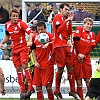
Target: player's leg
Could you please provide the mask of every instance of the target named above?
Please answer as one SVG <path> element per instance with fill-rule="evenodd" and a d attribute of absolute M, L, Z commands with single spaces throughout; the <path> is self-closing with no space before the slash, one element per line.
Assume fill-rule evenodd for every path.
<path fill-rule="evenodd" d="M 82 79 L 78 80 L 76 80 L 77 86 L 77 92 L 81 99 L 81 100 L 85 100 L 83 98 L 83 94 L 82 83 Z"/>
<path fill-rule="evenodd" d="M 54 95 L 56 96 L 58 100 L 61 100 L 62 98 L 62 96 L 60 92 L 60 88 L 61 80 L 64 69 L 65 68 L 58 67 L 58 69 L 56 73 L 55 88 Z"/>
<path fill-rule="evenodd" d="M 89 85 L 90 81 L 90 78 L 85 78 L 84 80 L 86 84 L 87 90 L 88 91 L 90 87 Z"/>
<path fill-rule="evenodd" d="M 25 48 L 21 51 L 20 55 L 20 59 L 21 59 L 22 66 L 25 72 L 26 79 L 28 82 L 28 90 L 26 94 L 26 96 L 27 96 L 31 95 L 34 91 L 32 84 L 32 74 L 30 68 L 28 68 L 29 54 L 29 48 Z"/>
<path fill-rule="evenodd" d="M 55 48 L 54 51 L 55 58 L 56 62 L 55 60 L 57 66 L 57 70 L 55 78 L 55 88 L 54 95 L 58 98 L 56 99 L 61 100 L 62 98 L 62 96 L 60 92 L 60 88 L 62 75 L 64 70 L 65 64 L 65 59 L 64 48 L 62 47 L 58 47 L 60 48 Z M 59 98 L 60 98 L 61 99 L 59 99 Z"/>
<path fill-rule="evenodd" d="M 78 60 L 74 60 L 74 64 L 73 62 L 74 66 L 74 73 L 77 87 L 76 90 L 77 93 L 81 99 L 82 100 L 83 100 L 83 95 L 82 82 L 83 75 L 82 64 L 78 62 L 76 61 Z"/>
<path fill-rule="evenodd" d="M 4 86 L 4 74 L 2 69 L 0 65 L 0 89 L 1 87 L 0 91 L 2 95 L 5 95 L 6 94 L 6 90 Z"/>
<path fill-rule="evenodd" d="M 67 68 L 68 80 L 69 80 L 70 88 L 69 96 L 73 96 L 76 100 L 80 100 L 80 98 L 76 92 L 75 87 L 75 82 L 74 69 L 73 68 L 75 67 L 70 66 L 68 67 Z"/>
<path fill-rule="evenodd" d="M 33 80 L 34 70 L 34 65 L 30 64 L 30 61 L 28 65 L 28 66 L 30 69 L 32 73 L 32 78 Z M 24 85 L 25 83 L 25 89 L 27 93 L 28 90 L 28 83 L 25 77 Z M 26 97 L 25 96 L 25 100 L 30 100 L 30 95 Z M 33 89 L 34 89 L 34 88 L 33 87 Z M 35 90 L 34 91 L 35 93 Z"/>
<path fill-rule="evenodd" d="M 37 99 L 40 100 L 44 100 L 43 91 L 42 90 L 42 86 L 36 86 L 37 95 Z"/>
<path fill-rule="evenodd" d="M 42 77 L 43 75 L 42 82 L 43 86 L 45 86 L 48 94 L 48 99 L 50 100 L 54 100 L 54 96 L 52 88 L 52 86 L 54 75 L 54 67 L 50 65 L 49 68 L 48 68 L 42 72 Z"/>
<path fill-rule="evenodd" d="M 20 100 L 23 100 L 25 97 L 25 89 L 24 78 L 22 66 L 20 60 L 19 52 L 13 52 L 12 54 L 14 66 L 15 66 L 17 74 L 19 86 L 20 86 Z"/>
<path fill-rule="evenodd" d="M 48 95 L 48 99 L 50 100 L 54 100 L 54 96 L 51 84 L 50 86 L 46 86 L 46 88 Z"/>

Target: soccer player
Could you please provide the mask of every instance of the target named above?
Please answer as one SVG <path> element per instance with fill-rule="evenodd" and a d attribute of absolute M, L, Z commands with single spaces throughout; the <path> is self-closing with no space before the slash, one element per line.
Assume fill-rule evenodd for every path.
<path fill-rule="evenodd" d="M 68 38 L 72 33 L 72 22 L 74 14 L 72 13 L 69 14 L 69 10 L 70 8 L 68 7 L 71 7 L 67 4 L 61 4 L 59 10 L 60 8 L 60 14 L 55 15 L 54 19 L 53 20 L 53 31 L 55 38 L 53 44 L 53 54 L 55 59 L 55 63 L 57 64 L 58 69 L 56 74 L 56 78 L 55 82 L 56 82 L 55 86 L 56 86 L 54 93 L 54 94 L 57 98 L 58 100 L 62 100 L 62 96 L 60 92 L 60 88 L 61 80 L 63 72 L 65 66 L 67 67 L 68 75 L 68 77 L 70 85 L 70 91 L 69 95 L 73 96 L 75 99 L 79 100 L 79 98 L 75 91 L 75 86 L 74 77 L 73 66 L 71 58 L 70 49 L 70 47 L 68 45 Z"/>
<path fill-rule="evenodd" d="M 90 88 L 88 92 L 87 91 L 86 96 L 85 100 L 94 100 L 94 96 L 96 98 L 99 96 L 100 96 L 100 61 L 98 61 L 98 65 L 97 65 L 95 70 L 90 80 L 90 85 L 89 83 Z M 98 100 L 99 100 L 100 99 L 98 99 Z M 96 100 L 97 100 L 97 99 L 96 99 Z"/>
<path fill-rule="evenodd" d="M 93 20 L 90 18 L 86 18 L 85 17 L 83 26 L 79 26 L 76 28 L 76 32 L 72 34 L 74 35 L 73 36 L 74 44 L 72 54 L 74 66 L 75 80 L 76 78 L 77 88 L 77 92 L 81 99 L 82 100 L 83 100 L 84 96 L 83 98 L 82 82 L 82 80 L 83 78 L 85 82 L 87 87 L 87 90 L 89 90 L 89 81 L 91 77 L 92 73 L 91 63 L 90 58 L 90 54 L 89 50 L 92 49 L 89 47 L 95 47 L 95 34 L 94 32 L 90 32 L 93 24 Z"/>
<path fill-rule="evenodd" d="M 36 87 L 37 93 L 37 99 L 40 100 L 44 100 L 44 98 L 42 90 L 42 86 L 45 86 L 48 94 L 48 99 L 50 100 L 54 100 L 54 95 L 52 90 L 52 86 L 54 74 L 54 66 L 53 66 L 54 64 L 52 58 L 52 41 L 54 36 L 51 34 L 47 32 L 46 31 L 46 27 L 45 22 L 38 22 L 37 24 L 37 28 L 38 34 L 43 33 L 44 33 L 48 34 L 49 38 L 49 42 L 48 42 L 45 44 L 41 44 L 38 40 L 38 35 L 34 35 L 33 38 L 33 44 L 35 44 L 33 48 L 34 48 L 32 51 L 34 60 L 35 61 L 34 74 L 33 81 L 33 85 L 37 86 Z M 35 45 L 36 45 L 36 49 L 35 49 Z"/>
<path fill-rule="evenodd" d="M 6 90 L 4 86 L 4 81 L 5 83 L 4 79 L 4 75 L 1 65 L 0 67 L 0 91 L 2 95 L 5 95 L 6 94 Z"/>
<path fill-rule="evenodd" d="M 18 80 L 18 82 L 20 86 L 20 92 L 21 92 L 20 94 L 21 98 L 19 99 L 23 100 L 25 97 L 26 96 L 31 95 L 31 94 L 33 91 L 32 81 L 31 72 L 29 68 L 28 69 L 29 53 L 29 48 L 26 46 L 31 46 L 32 44 L 32 34 L 33 34 L 31 29 L 29 28 L 28 28 L 27 24 L 23 22 L 23 21 L 19 19 L 19 13 L 17 9 L 13 8 L 10 12 L 10 19 L 12 19 L 5 24 L 6 33 L 4 38 L 1 42 L 0 45 L 0 49 L 3 45 L 3 44 L 7 42 L 9 38 L 11 38 L 12 44 L 12 59 L 17 72 Z M 25 93 L 25 89 L 24 78 L 23 70 L 24 68 L 26 78 L 28 82 L 28 89 L 27 93 Z M 26 33 L 29 34 L 30 38 L 28 44 L 26 41 L 25 35 Z"/>

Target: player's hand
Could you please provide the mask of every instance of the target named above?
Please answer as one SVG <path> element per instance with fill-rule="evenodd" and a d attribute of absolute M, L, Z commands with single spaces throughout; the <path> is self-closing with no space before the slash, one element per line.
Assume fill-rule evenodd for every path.
<path fill-rule="evenodd" d="M 42 48 L 44 48 L 44 49 L 48 47 L 49 43 L 49 42 L 45 44 L 44 44 Z"/>
<path fill-rule="evenodd" d="M 70 15 L 69 13 L 67 20 L 66 18 L 65 22 L 69 22 L 67 21 L 71 22 L 72 21 L 74 16 L 74 12 L 70 12 Z"/>
<path fill-rule="evenodd" d="M 36 60 L 35 65 L 35 67 L 39 68 L 40 66 L 40 65 Z"/>
<path fill-rule="evenodd" d="M 85 55 L 80 53 L 79 55 L 78 53 L 78 60 L 81 64 L 82 63 L 85 57 Z"/>
<path fill-rule="evenodd" d="M 6 89 L 2 89 L 1 92 L 2 95 L 5 95 L 6 93 Z"/>
<path fill-rule="evenodd" d="M 29 47 L 32 46 L 32 42 L 27 42 L 27 46 Z"/>

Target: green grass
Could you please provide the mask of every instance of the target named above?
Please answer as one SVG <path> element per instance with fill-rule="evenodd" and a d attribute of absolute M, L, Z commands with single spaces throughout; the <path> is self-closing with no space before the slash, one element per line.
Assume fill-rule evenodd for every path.
<path fill-rule="evenodd" d="M 0 98 L 0 100 L 20 100 L 17 98 Z M 66 100 L 74 100 L 76 99 L 71 99 L 67 98 L 69 99 L 63 99 Z M 31 100 L 38 100 L 33 98 L 32 98 Z M 47 100 L 49 99 L 45 99 L 43 100 Z M 55 100 L 57 100 L 56 98 Z"/>

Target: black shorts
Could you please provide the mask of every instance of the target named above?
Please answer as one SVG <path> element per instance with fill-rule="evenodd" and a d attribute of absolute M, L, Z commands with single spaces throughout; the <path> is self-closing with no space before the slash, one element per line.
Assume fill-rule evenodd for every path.
<path fill-rule="evenodd" d="M 86 93 L 86 97 L 89 96 L 91 98 L 95 98 L 93 97 L 97 98 L 100 94 L 100 78 L 91 78 L 90 83 L 90 88 L 88 92 Z"/>

